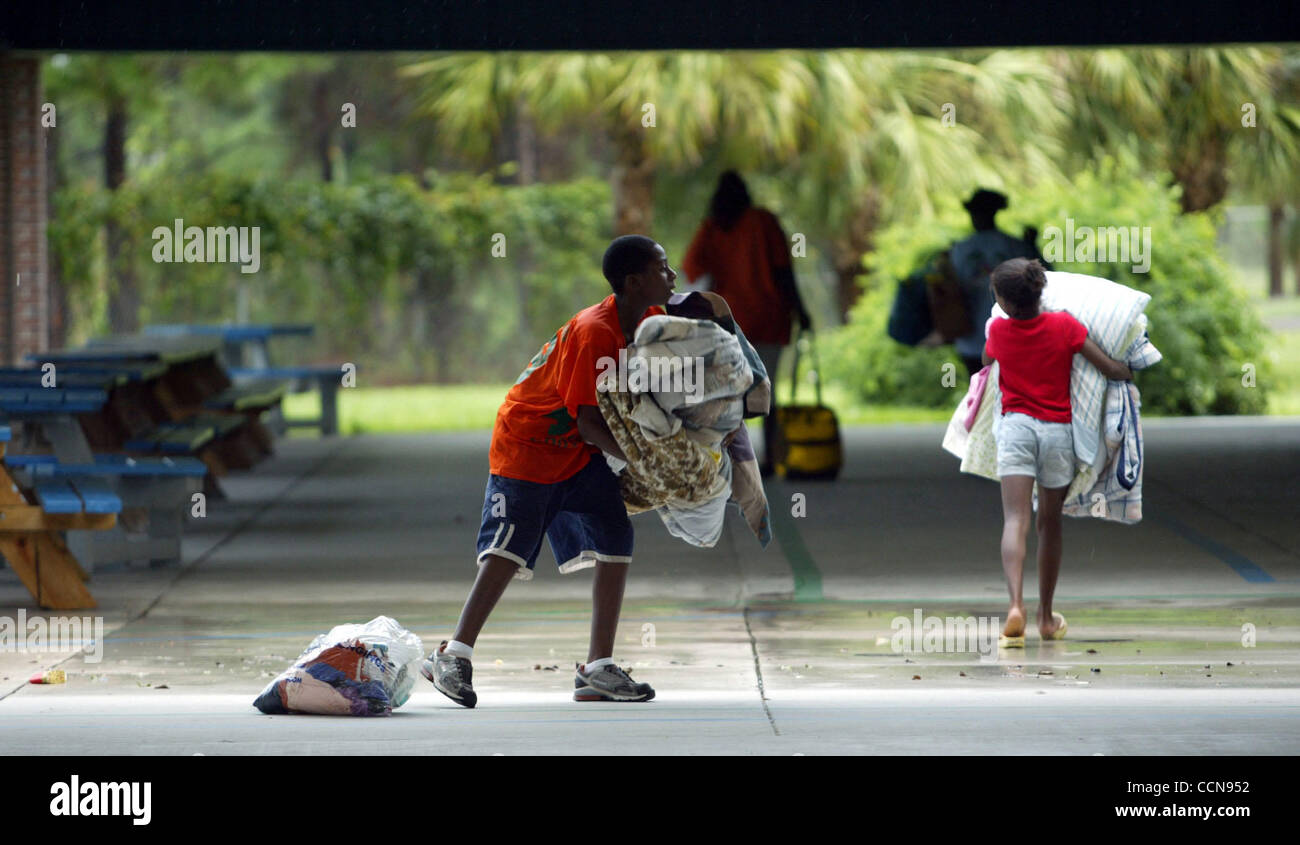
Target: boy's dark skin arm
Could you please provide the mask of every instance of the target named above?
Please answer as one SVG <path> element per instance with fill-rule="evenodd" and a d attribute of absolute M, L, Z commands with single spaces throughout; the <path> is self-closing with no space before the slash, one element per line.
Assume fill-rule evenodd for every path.
<path fill-rule="evenodd" d="M 583 441 L 599 448 L 606 453 L 610 454 L 626 462 L 627 458 L 610 431 L 599 410 L 596 406 L 584 405 L 578 407 L 577 428 L 578 432 Z"/>

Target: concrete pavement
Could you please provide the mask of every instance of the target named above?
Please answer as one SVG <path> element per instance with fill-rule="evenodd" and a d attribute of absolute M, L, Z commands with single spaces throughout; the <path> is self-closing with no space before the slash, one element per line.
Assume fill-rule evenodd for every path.
<path fill-rule="evenodd" d="M 448 635 L 473 576 L 473 547 L 486 469 L 487 433 L 283 441 L 276 458 L 227 484 L 231 496 L 187 529 L 183 567 L 99 571 L 91 582 L 109 631 L 101 663 L 52 653 L 0 653 L 0 754 L 582 753 L 596 743 L 621 753 L 710 754 L 876 753 L 1293 754 L 1300 752 L 1300 490 L 1300 419 L 1147 420 L 1146 519 L 1136 527 L 1067 519 L 1063 573 L 1056 604 L 1070 619 L 1069 639 L 1041 644 L 1032 628 L 1024 651 L 895 651 L 892 639 L 917 618 L 993 618 L 1006 611 L 999 559 L 1000 507 L 996 483 L 960 475 L 937 426 L 863 427 L 846 431 L 847 467 L 838 483 L 770 483 L 778 540 L 764 552 L 733 513 L 717 549 L 697 550 L 669 536 L 654 515 L 636 516 L 637 545 L 616 657 L 659 691 L 645 706 L 572 703 L 572 663 L 585 657 L 590 572 L 560 577 L 544 549 L 535 581 L 512 584 L 475 650 L 478 709 L 465 712 L 419 681 L 415 696 L 390 719 L 261 716 L 250 702 L 314 635 L 340 622 L 392 615 L 432 645 Z M 35 612 L 15 576 L 0 569 L 0 616 Z M 27 686 L 27 675 L 57 664 L 69 673 L 65 686 Z M 807 516 L 790 515 L 794 494 L 803 494 Z M 1036 575 L 1030 562 L 1025 581 L 1032 611 Z"/>

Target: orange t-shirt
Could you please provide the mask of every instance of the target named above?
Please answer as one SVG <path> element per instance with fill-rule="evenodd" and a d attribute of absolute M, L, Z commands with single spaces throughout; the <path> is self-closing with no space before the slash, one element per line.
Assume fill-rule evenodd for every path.
<path fill-rule="evenodd" d="M 506 396 L 496 418 L 489 453 L 490 473 L 528 482 L 551 484 L 570 478 L 585 467 L 591 456 L 601 450 L 581 440 L 576 424 L 579 405 L 596 405 L 596 382 L 600 358 L 607 356 L 617 361 L 618 351 L 626 346 L 618 318 L 614 294 L 574 315 L 535 355 Z M 651 307 L 644 316 L 666 313 L 660 307 Z"/>
<path fill-rule="evenodd" d="M 712 276 L 712 290 L 726 300 L 736 320 L 751 343 L 787 345 L 790 338 L 792 303 L 787 302 L 777 286 L 774 270 L 791 266 L 790 248 L 775 216 L 765 209 L 752 206 L 745 210 L 732 228 L 725 231 L 710 218 L 701 225 L 683 257 L 682 268 L 689 278 L 696 279 L 705 274 Z"/>

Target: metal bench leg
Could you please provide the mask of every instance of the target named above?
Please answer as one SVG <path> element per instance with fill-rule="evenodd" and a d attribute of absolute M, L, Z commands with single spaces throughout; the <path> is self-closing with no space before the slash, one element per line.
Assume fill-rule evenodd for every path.
<path fill-rule="evenodd" d="M 84 433 L 76 419 L 69 415 L 60 415 L 47 420 L 42 427 L 44 433 L 51 445 L 53 452 L 61 463 L 75 464 L 84 463 L 93 463 L 94 458 Z"/>
<path fill-rule="evenodd" d="M 151 566 L 158 567 L 181 562 L 181 538 L 183 522 L 189 509 L 188 498 L 183 508 L 179 509 L 174 505 L 153 507 L 150 511 Z"/>
<path fill-rule="evenodd" d="M 263 423 L 275 436 L 280 437 L 285 436 L 288 430 L 288 424 L 285 418 L 281 407 L 278 405 L 266 411 L 263 417 Z"/>
<path fill-rule="evenodd" d="M 321 421 L 320 425 L 322 436 L 335 436 L 338 432 L 338 416 L 337 403 L 339 386 L 339 374 L 321 377 L 319 384 L 320 389 Z"/>
<path fill-rule="evenodd" d="M 94 572 L 97 557 L 96 555 L 94 535 L 101 532 L 89 531 L 69 531 L 64 534 L 69 552 L 72 554 L 88 577 Z M 115 527 L 111 532 L 119 532 L 120 528 Z M 106 561 L 101 559 L 101 563 Z"/>

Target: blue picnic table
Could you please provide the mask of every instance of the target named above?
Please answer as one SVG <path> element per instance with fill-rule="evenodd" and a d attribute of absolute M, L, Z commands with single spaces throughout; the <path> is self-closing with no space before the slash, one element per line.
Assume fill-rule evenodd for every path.
<path fill-rule="evenodd" d="M 272 364 L 270 342 L 274 337 L 307 337 L 314 334 L 314 326 L 307 324 L 230 324 L 214 325 L 167 324 L 146 326 L 145 334 L 159 338 L 182 339 L 196 337 L 218 338 L 222 346 L 222 358 L 230 377 L 239 385 L 268 380 L 282 380 L 288 382 L 294 392 L 316 390 L 320 393 L 321 416 L 313 420 L 286 420 L 284 424 L 294 427 L 318 427 L 323 435 L 335 435 L 338 429 L 337 397 L 343 371 L 340 365 L 277 366 Z"/>
<path fill-rule="evenodd" d="M 12 386 L 0 386 L 0 412 L 13 416 L 62 415 L 96 412 L 101 408 L 107 399 L 107 394 L 103 389 L 87 388 L 75 388 Z"/>
<path fill-rule="evenodd" d="M 136 560 L 167 561 L 180 559 L 180 529 L 190 494 L 199 488 L 208 470 L 202 461 L 186 457 L 136 458 L 113 454 L 93 454 L 77 416 L 102 411 L 112 388 L 146 372 L 139 368 L 117 371 L 107 368 L 82 373 L 69 365 L 50 374 L 34 369 L 0 368 L 0 410 L 7 433 L 12 434 L 9 423 L 22 423 L 25 448 L 18 453 L 6 451 L 3 462 L 32 492 L 47 514 L 117 514 L 125 507 L 147 509 L 150 519 L 145 533 L 127 532 L 119 522 L 107 530 L 67 531 L 67 546 L 86 572 L 93 571 L 95 563 Z M 52 377 L 55 386 L 39 386 Z M 31 451 L 48 448 L 51 454 Z"/>
<path fill-rule="evenodd" d="M 115 526 L 123 504 L 110 490 L 106 490 L 94 479 L 87 479 L 85 488 L 60 481 L 41 485 L 30 493 L 23 492 L 8 463 L 8 448 L 14 432 L 8 423 L 0 423 L 0 553 L 42 608 L 67 609 L 95 607 L 96 602 L 84 584 L 88 575 L 62 537 L 64 532 L 105 530 Z"/>

